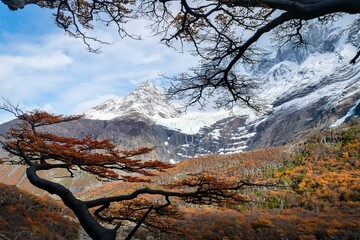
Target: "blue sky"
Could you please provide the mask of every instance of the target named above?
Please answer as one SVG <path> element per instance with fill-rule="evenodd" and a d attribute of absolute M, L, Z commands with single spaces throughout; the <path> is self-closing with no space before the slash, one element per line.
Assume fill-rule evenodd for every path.
<path fill-rule="evenodd" d="M 98 27 L 91 34 L 113 43 L 112 45 L 103 45 L 101 55 L 89 53 L 81 40 L 71 38 L 55 25 L 50 11 L 34 6 L 29 6 L 22 10 L 11 11 L 0 1 L 0 96 L 9 100 L 15 104 L 19 103 L 24 110 L 39 108 L 55 113 L 68 114 L 80 113 L 114 96 L 125 96 L 142 82 L 149 80 L 160 86 L 165 86 L 169 82 L 158 75 L 161 73 L 171 76 L 184 71 L 195 65 L 197 60 L 188 53 L 184 53 L 167 47 L 159 43 L 159 38 L 150 38 L 144 22 L 131 23 L 130 29 L 144 36 L 144 40 L 139 41 L 128 39 L 120 39 L 114 29 Z M 0 123 L 12 119 L 13 116 L 0 111 Z"/>

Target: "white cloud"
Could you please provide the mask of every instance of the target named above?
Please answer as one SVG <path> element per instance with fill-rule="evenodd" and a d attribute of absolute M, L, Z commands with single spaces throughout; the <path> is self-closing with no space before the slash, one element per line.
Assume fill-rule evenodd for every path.
<path fill-rule="evenodd" d="M 142 82 L 148 80 L 154 81 L 163 85 L 165 80 L 161 79 L 159 73 L 165 73 L 170 76 L 183 72 L 196 64 L 196 59 L 188 53 L 180 53 L 159 43 L 159 38 L 153 37 L 142 40 L 120 39 L 115 31 L 100 29 L 93 34 L 99 36 L 103 40 L 108 40 L 115 43 L 108 45 L 102 45 L 102 51 L 100 55 L 87 52 L 81 40 L 68 37 L 62 33 L 39 36 L 30 40 L 20 35 L 11 36 L 11 41 L 3 42 L 0 48 L 0 96 L 7 98 L 13 102 L 18 103 L 27 110 L 34 108 L 39 108 L 58 113 L 68 114 L 79 113 L 106 100 L 106 97 L 123 96 L 127 94 L 135 88 Z M 131 28 L 147 36 L 148 30 L 143 29 L 144 22 L 139 22 L 139 27 L 134 22 Z M 7 119 L 0 111 L 0 121 Z"/>
<path fill-rule="evenodd" d="M 72 62 L 71 58 L 62 53 L 58 52 L 51 52 L 43 54 L 26 56 L 10 56 L 8 55 L 0 56 L 0 68 L 5 68 L 10 69 L 17 72 L 29 70 L 33 70 L 50 71 L 61 68 L 65 67 Z"/>

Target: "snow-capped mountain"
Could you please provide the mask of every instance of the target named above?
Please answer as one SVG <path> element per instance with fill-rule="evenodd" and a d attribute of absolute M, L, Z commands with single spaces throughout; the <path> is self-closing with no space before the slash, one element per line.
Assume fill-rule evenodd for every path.
<path fill-rule="evenodd" d="M 252 110 L 244 108 L 243 109 L 235 108 L 231 113 L 227 110 L 207 111 L 203 111 L 192 109 L 186 111 L 181 111 L 181 105 L 172 102 L 167 99 L 166 90 L 161 90 L 149 81 L 147 81 L 138 87 L 130 94 L 123 98 L 119 97 L 110 99 L 103 103 L 88 110 L 84 114 L 88 119 L 109 120 L 116 118 L 144 118 L 158 125 L 187 134 L 195 134 L 199 132 L 201 128 L 208 127 L 227 116 L 242 115 L 247 115 L 249 118 L 254 119 L 256 115 Z"/>
<path fill-rule="evenodd" d="M 147 158 L 155 158 L 170 162 L 176 162 L 184 159 L 206 154 L 224 154 L 286 144 L 302 139 L 313 133 L 330 127 L 339 125 L 360 114 L 360 60 L 355 64 L 348 64 L 360 47 L 360 20 L 348 20 L 346 30 L 342 31 L 335 25 L 322 27 L 315 26 L 308 32 L 304 34 L 304 40 L 311 43 L 304 48 L 296 48 L 290 43 L 282 47 L 277 53 L 266 57 L 256 65 L 246 68 L 247 74 L 255 76 L 260 85 L 255 94 L 262 100 L 262 104 L 269 106 L 269 111 L 265 114 L 258 114 L 249 109 L 237 107 L 230 113 L 225 110 L 215 110 L 204 112 L 191 109 L 184 113 L 179 112 L 176 104 L 168 100 L 164 90 L 160 90 L 150 82 L 144 83 L 126 97 L 111 99 L 91 109 L 85 113 L 86 118 L 75 122 L 65 123 L 54 127 L 52 131 L 77 137 L 82 137 L 89 134 L 98 139 L 109 138 L 121 148 L 130 149 L 148 146 L 156 149 Z M 6 130 L 6 125 L 0 125 L 0 132 Z"/>
<path fill-rule="evenodd" d="M 130 115 L 134 113 L 141 113 L 143 116 L 151 118 L 173 118 L 179 116 L 179 111 L 167 100 L 166 96 L 165 91 L 162 91 L 155 87 L 153 83 L 147 81 L 134 90 L 133 92 L 124 98 L 117 98 L 111 99 L 91 109 L 84 114 L 91 119 L 96 119 L 107 120 L 112 119 L 116 117 Z"/>

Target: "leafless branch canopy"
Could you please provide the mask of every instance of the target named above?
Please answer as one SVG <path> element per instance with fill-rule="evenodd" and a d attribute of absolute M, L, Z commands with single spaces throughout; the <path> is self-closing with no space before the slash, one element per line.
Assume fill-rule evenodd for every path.
<path fill-rule="evenodd" d="M 97 51 L 89 45 L 89 40 L 101 41 L 86 34 L 85 30 L 92 28 L 95 21 L 108 25 L 115 25 L 120 35 L 134 37 L 126 31 L 126 21 L 138 18 L 145 18 L 150 21 L 154 34 L 161 35 L 164 43 L 173 47 L 175 42 L 187 42 L 193 44 L 195 53 L 202 59 L 198 67 L 194 67 L 191 73 L 183 74 L 177 77 L 170 94 L 180 95 L 184 94 L 190 97 L 190 104 L 197 102 L 202 103 L 205 98 L 212 95 L 217 91 L 222 91 L 223 98 L 218 101 L 219 106 L 231 104 L 237 101 L 241 101 L 247 105 L 256 108 L 252 99 L 252 90 L 255 82 L 241 76 L 239 69 L 241 64 L 256 61 L 259 53 L 254 44 L 265 34 L 276 29 L 281 29 L 282 35 L 280 41 L 293 41 L 302 42 L 302 32 L 305 28 L 304 23 L 309 20 L 316 19 L 321 22 L 333 20 L 333 16 L 345 13 L 350 14 L 360 14 L 360 1 L 356 0 L 207 0 L 115 0 L 111 1 L 97 0 L 1 0 L 13 10 L 24 7 L 28 4 L 36 4 L 42 7 L 53 9 L 57 25 L 73 36 L 82 38 L 91 51 Z M 353 64 L 357 60 L 358 54 L 354 53 Z"/>

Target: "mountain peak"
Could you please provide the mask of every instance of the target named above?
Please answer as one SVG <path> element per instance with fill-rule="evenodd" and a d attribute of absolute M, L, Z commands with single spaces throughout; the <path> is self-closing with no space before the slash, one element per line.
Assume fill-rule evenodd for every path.
<path fill-rule="evenodd" d="M 152 82 L 148 81 L 146 81 L 140 85 L 132 92 L 124 98 L 124 101 L 132 101 L 146 103 L 150 103 L 153 98 L 160 98 L 165 101 L 167 101 L 165 92 L 158 89 Z M 134 99 L 132 98 L 137 98 L 135 97 L 139 97 L 138 99 Z"/>
<path fill-rule="evenodd" d="M 119 98 L 110 99 L 107 101 L 91 109 L 87 112 L 85 114 L 87 117 L 95 119 L 111 119 L 117 117 L 131 115 L 135 113 L 142 115 L 151 119 L 164 118 L 172 118 L 176 117 L 180 114 L 173 105 L 168 101 L 166 96 L 165 91 L 160 90 L 150 81 L 146 81 L 135 89 L 135 90 L 124 98 L 123 99 Z"/>
<path fill-rule="evenodd" d="M 147 90 L 157 90 L 156 86 L 150 81 L 148 80 L 146 81 L 137 87 L 134 91 L 135 93 L 135 91 L 144 90 L 142 89 Z"/>

